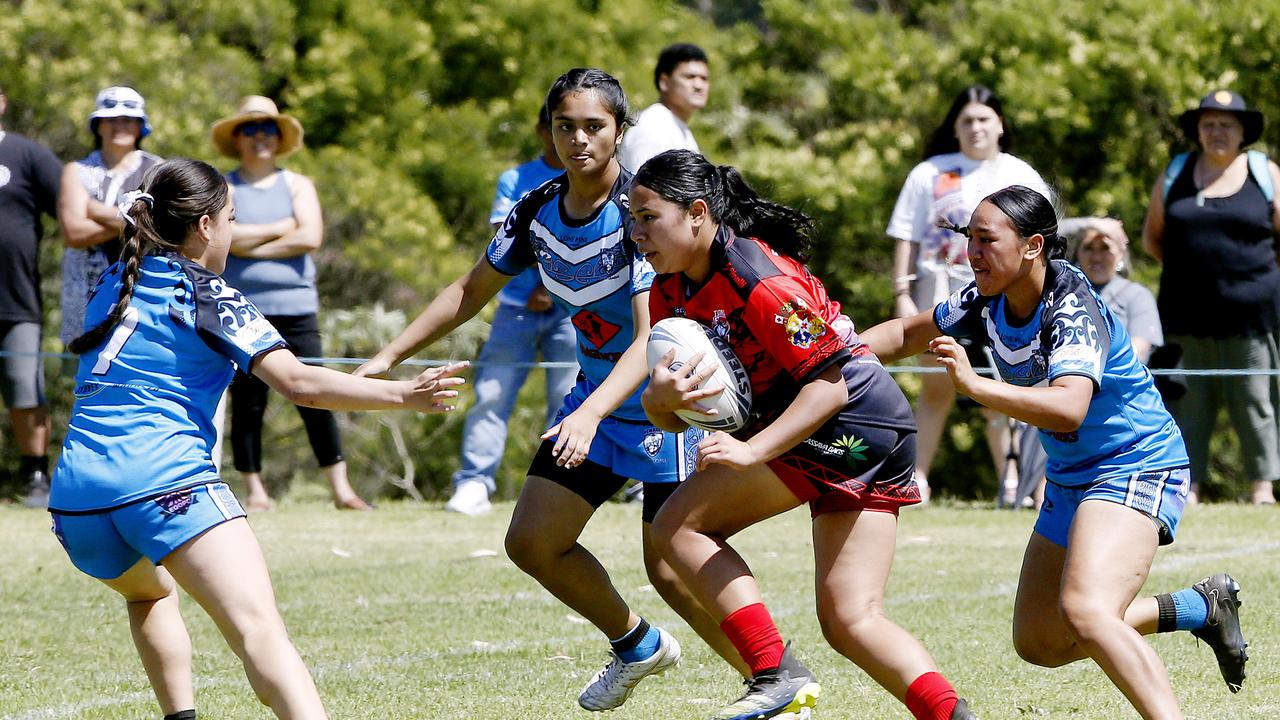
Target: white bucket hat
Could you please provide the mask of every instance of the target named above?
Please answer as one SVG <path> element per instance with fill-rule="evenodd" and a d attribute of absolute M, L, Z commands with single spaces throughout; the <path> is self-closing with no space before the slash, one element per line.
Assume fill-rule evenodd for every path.
<path fill-rule="evenodd" d="M 90 131 L 96 133 L 97 120 L 103 118 L 126 117 L 142 119 L 142 127 L 140 139 L 149 135 L 152 129 L 145 111 L 145 100 L 142 95 L 132 88 L 125 86 L 113 86 L 105 89 L 98 93 L 95 104 L 95 110 L 89 115 L 89 125 Z"/>

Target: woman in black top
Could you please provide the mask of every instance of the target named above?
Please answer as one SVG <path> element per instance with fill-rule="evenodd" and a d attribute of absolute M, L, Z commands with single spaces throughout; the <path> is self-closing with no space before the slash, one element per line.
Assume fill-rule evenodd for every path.
<path fill-rule="evenodd" d="M 1167 341 L 1182 345 L 1185 368 L 1241 368 L 1267 370 L 1280 369 L 1280 269 L 1277 265 L 1275 228 L 1280 221 L 1280 207 L 1272 192 L 1280 183 L 1280 167 L 1260 156 L 1252 160 L 1243 148 L 1260 138 L 1263 122 L 1262 114 L 1248 109 L 1240 95 L 1222 89 L 1205 97 L 1197 108 L 1181 114 L 1180 126 L 1199 149 L 1177 159 L 1154 185 L 1143 235 L 1145 249 L 1164 265 L 1160 283 L 1158 306 Z M 1256 503 L 1275 503 L 1271 482 L 1280 477 L 1280 379 L 1272 375 L 1235 377 L 1187 377 L 1187 395 L 1170 406 L 1186 440 L 1193 475 L 1192 498 L 1207 473 L 1209 444 L 1220 400 L 1225 402 L 1231 422 L 1239 437 L 1245 473 L 1253 483 L 1252 499 Z"/>

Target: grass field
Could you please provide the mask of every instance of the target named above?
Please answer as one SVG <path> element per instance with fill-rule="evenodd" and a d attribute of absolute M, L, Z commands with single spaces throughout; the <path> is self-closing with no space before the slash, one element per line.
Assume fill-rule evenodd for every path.
<path fill-rule="evenodd" d="M 575 706 L 576 692 L 605 659 L 605 645 L 596 631 L 551 598 L 504 558 L 501 544 L 511 505 L 474 519 L 443 512 L 439 505 L 391 504 L 374 513 L 340 514 L 318 503 L 294 503 L 252 519 L 268 557 L 283 613 L 334 718 L 578 719 L 592 717 Z M 941 666 L 983 719 L 1136 717 L 1093 663 L 1083 662 L 1053 671 L 1031 667 L 1015 657 L 1008 634 L 1016 575 L 1033 514 L 960 507 L 932 507 L 904 513 L 888 603 L 890 615 L 922 639 Z M 139 719 L 160 717 L 131 643 L 122 604 L 110 591 L 73 570 L 48 529 L 47 514 L 0 506 L 0 719 L 67 718 Z M 1189 718 L 1221 720 L 1280 716 L 1280 510 L 1240 506 L 1197 507 L 1186 515 L 1176 545 L 1159 553 L 1148 589 L 1173 590 L 1224 568 L 1243 582 L 1244 618 L 1252 658 L 1244 691 L 1232 697 L 1220 679 L 1211 652 L 1185 633 L 1154 638 Z M 825 692 L 815 719 L 832 720 L 909 718 L 905 709 L 824 644 L 813 611 L 812 566 L 807 513 L 796 511 L 746 532 L 738 543 L 755 568 L 781 629 L 820 678 Z M 639 558 L 637 506 L 608 504 L 588 528 L 584 543 L 600 556 L 626 597 L 646 616 L 675 630 L 687 652 L 679 670 L 645 682 L 624 708 L 607 716 L 612 720 L 702 718 L 740 690 L 734 676 L 648 589 Z M 184 597 L 184 612 L 193 637 L 201 717 L 227 720 L 270 716 L 254 699 L 240 666 L 203 612 Z"/>

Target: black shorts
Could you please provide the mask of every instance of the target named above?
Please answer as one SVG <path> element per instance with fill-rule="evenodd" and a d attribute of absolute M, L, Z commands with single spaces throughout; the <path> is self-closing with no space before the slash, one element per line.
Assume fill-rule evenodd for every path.
<path fill-rule="evenodd" d="M 528 470 L 528 475 L 544 478 L 574 492 L 596 510 L 623 488 L 630 478 L 614 473 L 610 468 L 588 460 L 573 468 L 557 465 L 552 453 L 555 440 L 546 440 L 540 446 Z M 679 486 L 680 482 L 643 482 L 644 490 L 641 518 L 645 523 L 652 523 L 662 505 Z"/>

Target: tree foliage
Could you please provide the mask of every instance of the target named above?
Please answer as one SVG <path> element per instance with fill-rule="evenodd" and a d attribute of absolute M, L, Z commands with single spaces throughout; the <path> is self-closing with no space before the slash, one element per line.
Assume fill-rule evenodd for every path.
<path fill-rule="evenodd" d="M 1001 94 L 1017 137 L 1015 150 L 1059 190 L 1065 212 L 1117 215 L 1137 237 L 1150 188 L 1173 149 L 1183 145 L 1175 117 L 1213 87 L 1235 88 L 1274 120 L 1280 91 L 1271 81 L 1280 45 L 1280 3 L 1239 0 L 1114 0 L 1104 4 L 1083 0 L 769 0 L 747 3 L 657 0 L 487 0 L 429 3 L 394 0 L 20 0 L 0 17 L 0 79 L 11 104 L 5 127 L 41 140 L 66 160 L 83 155 L 91 145 L 85 121 L 98 88 L 129 84 L 144 92 L 155 129 L 147 148 L 165 156 L 188 155 L 230 166 L 213 152 L 207 129 L 245 94 L 269 94 L 306 126 L 308 148 L 287 163 L 316 179 L 328 228 L 320 260 L 325 306 L 350 309 L 383 305 L 411 312 L 475 261 L 488 235 L 487 211 L 498 172 L 537 153 L 532 120 L 552 79 L 573 65 L 601 66 L 622 80 L 636 112 L 657 99 L 650 72 L 658 51 L 671 41 L 694 41 L 709 50 L 713 75 L 712 102 L 692 123 L 701 145 L 713 161 L 738 165 L 759 188 L 816 216 L 822 232 L 814 267 L 863 326 L 888 316 L 890 243 L 882 235 L 899 188 L 954 94 L 969 83 L 985 83 Z M 442 480 L 452 460 L 436 452 L 428 461 Z M 957 473 L 986 462 L 953 453 Z M 1137 277 L 1151 282 L 1158 270 L 1139 261 Z M 1274 122 L 1264 133 L 1264 146 L 1279 138 Z"/>

